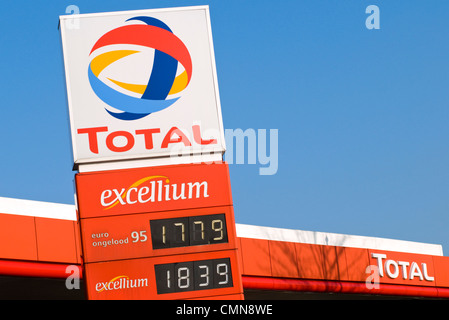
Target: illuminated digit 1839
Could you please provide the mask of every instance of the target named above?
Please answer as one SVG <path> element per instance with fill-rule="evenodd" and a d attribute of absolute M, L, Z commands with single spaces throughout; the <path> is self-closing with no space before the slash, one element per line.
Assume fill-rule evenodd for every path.
<path fill-rule="evenodd" d="M 166 264 L 155 265 L 156 286 L 158 294 L 172 293 L 176 292 L 191 291 L 232 287 L 233 284 L 230 259 L 228 258 L 194 261 Z"/>

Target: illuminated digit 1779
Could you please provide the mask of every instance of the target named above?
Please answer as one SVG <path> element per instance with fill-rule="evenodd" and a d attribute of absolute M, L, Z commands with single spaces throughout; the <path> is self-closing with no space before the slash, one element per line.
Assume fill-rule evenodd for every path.
<path fill-rule="evenodd" d="M 222 243 L 228 243 L 225 214 L 208 215 L 186 217 L 152 220 L 150 221 L 150 225 L 153 249 L 160 249 L 200 245 L 204 245 Z"/>

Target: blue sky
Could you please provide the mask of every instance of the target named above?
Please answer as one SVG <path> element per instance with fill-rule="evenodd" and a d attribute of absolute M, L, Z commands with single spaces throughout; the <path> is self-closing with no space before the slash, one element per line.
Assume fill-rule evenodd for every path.
<path fill-rule="evenodd" d="M 209 4 L 224 124 L 229 129 L 278 129 L 279 138 L 278 172 L 271 176 L 259 176 L 259 164 L 231 164 L 230 169 L 236 221 L 248 224 L 360 235 L 442 244 L 446 256 L 449 252 L 449 64 L 448 18 L 449 2 L 438 0 L 387 1 L 383 0 L 284 0 L 142 1 L 138 0 L 118 1 L 17 1 L 4 3 L 0 12 L 1 73 L 0 162 L 0 196 L 63 203 L 73 203 L 73 177 L 65 83 L 58 20 L 69 4 L 77 5 L 82 13 L 143 9 Z M 380 10 L 380 30 L 367 30 L 365 8 L 376 4 Z"/>

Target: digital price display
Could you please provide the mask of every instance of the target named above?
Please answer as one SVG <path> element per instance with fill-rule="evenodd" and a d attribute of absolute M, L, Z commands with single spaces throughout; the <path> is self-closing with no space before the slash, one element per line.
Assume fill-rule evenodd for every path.
<path fill-rule="evenodd" d="M 157 293 L 162 294 L 178 292 L 212 289 L 224 288 L 233 286 L 231 264 L 229 258 L 216 259 L 163 264 L 155 265 L 155 270 Z"/>
<path fill-rule="evenodd" d="M 153 249 L 158 249 L 180 247 L 223 243 L 227 243 L 228 239 L 225 214 L 216 214 L 214 215 L 207 215 L 155 220 L 150 221 L 152 242 Z"/>
<path fill-rule="evenodd" d="M 227 206 L 176 211 L 105 217 L 90 219 L 81 219 L 82 235 L 82 242 L 85 262 L 96 262 L 157 256 L 231 249 L 237 247 L 232 207 Z"/>
<path fill-rule="evenodd" d="M 231 296 L 241 299 L 242 285 L 238 265 L 237 250 L 231 250 L 215 251 L 158 257 L 122 260 L 85 264 L 86 286 L 91 290 L 88 290 L 88 298 L 93 300 L 126 299 L 160 300 L 171 299 L 200 299 L 212 297 Z"/>
<path fill-rule="evenodd" d="M 212 165 L 201 164 L 118 170 L 109 172 L 82 174 L 77 178 L 77 187 L 84 192 L 78 193 L 80 231 L 86 279 L 86 291 L 89 299 L 191 299 L 223 296 L 240 299 L 243 295 L 237 247 L 237 240 L 227 164 Z"/>

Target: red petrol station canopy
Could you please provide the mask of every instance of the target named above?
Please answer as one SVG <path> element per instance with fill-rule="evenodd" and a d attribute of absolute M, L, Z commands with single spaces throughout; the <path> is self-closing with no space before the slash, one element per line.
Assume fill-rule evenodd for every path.
<path fill-rule="evenodd" d="M 240 262 L 243 288 L 246 295 L 255 290 L 265 293 L 264 297 L 269 299 L 281 291 L 293 293 L 306 292 L 354 294 L 409 297 L 449 298 L 449 257 L 444 256 L 440 245 L 386 239 L 253 226 L 236 224 L 238 256 Z M 34 201 L 5 198 L 0 198 L 0 276 L 34 277 L 45 278 L 68 278 L 67 268 L 70 264 L 82 269 L 81 246 L 74 206 Z M 378 268 L 377 278 L 370 268 Z"/>

